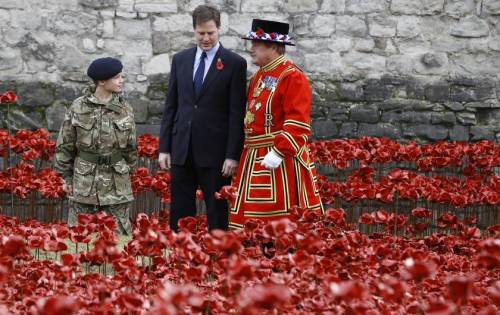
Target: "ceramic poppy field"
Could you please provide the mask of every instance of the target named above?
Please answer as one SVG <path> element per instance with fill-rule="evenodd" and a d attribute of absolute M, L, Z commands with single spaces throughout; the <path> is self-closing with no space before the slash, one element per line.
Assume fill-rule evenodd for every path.
<path fill-rule="evenodd" d="M 44 224 L 35 221 L 21 222 L 10 217 L 0 217 L 1 232 L 0 259 L 0 314 L 303 314 L 497 314 L 500 303 L 500 243 L 498 228 L 490 228 L 490 236 L 436 234 L 420 238 L 394 236 L 377 232 L 369 236 L 349 228 L 342 209 L 329 209 L 323 218 L 316 213 L 293 208 L 291 219 L 264 224 L 252 220 L 242 231 L 206 233 L 206 223 L 203 217 L 182 219 L 181 232 L 176 235 L 169 230 L 165 211 L 154 217 L 141 214 L 137 218 L 132 239 L 121 249 L 118 245 L 114 219 L 104 214 L 79 216 L 79 225 L 69 228 L 62 223 Z M 54 259 L 44 259 L 49 252 Z"/>
<path fill-rule="evenodd" d="M 414 145 L 402 146 L 385 139 L 365 138 L 357 140 L 312 142 L 311 149 L 321 163 L 335 171 L 318 178 L 325 205 L 345 204 L 345 209 L 329 208 L 324 216 L 301 209 L 292 209 L 292 219 L 266 224 L 253 220 L 241 231 L 207 234 L 205 217 L 183 219 L 181 233 L 175 234 L 168 229 L 168 211 L 163 209 L 152 216 L 137 214 L 133 237 L 120 246 L 113 218 L 104 214 L 79 216 L 79 225 L 69 228 L 62 222 L 42 223 L 32 219 L 22 220 L 7 216 L 0 216 L 0 286 L 1 314 L 193 314 L 312 314 L 496 314 L 500 305 L 500 226 L 493 215 L 486 219 L 481 211 L 498 211 L 498 177 L 494 171 L 498 164 L 498 145 L 494 143 Z M 23 131 L 11 136 L 1 131 L 4 157 L 10 143 L 12 153 L 20 158 L 20 163 L 2 172 L 2 192 L 22 200 L 36 194 L 58 205 L 63 195 L 61 178 L 48 167 L 54 146 L 45 131 Z M 165 203 L 169 202 L 169 173 L 154 170 L 158 139 L 148 134 L 139 138 L 140 167 L 135 171 L 132 181 L 136 196 L 149 193 Z M 233 199 L 236 190 L 226 186 L 219 194 L 220 198 Z M 414 152 L 411 160 L 395 158 L 408 151 Z M 388 170 L 383 165 L 407 163 Z M 489 225 L 479 228 L 480 219 Z M 384 153 L 394 145 L 399 149 Z M 356 157 L 345 152 L 358 152 Z M 437 146 L 448 146 L 448 151 Z"/>

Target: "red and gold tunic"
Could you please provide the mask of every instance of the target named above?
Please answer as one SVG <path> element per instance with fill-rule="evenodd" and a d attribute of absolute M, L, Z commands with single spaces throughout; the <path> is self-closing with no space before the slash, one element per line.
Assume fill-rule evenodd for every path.
<path fill-rule="evenodd" d="M 248 219 L 255 218 L 268 221 L 289 216 L 288 210 L 293 206 L 322 211 L 322 206 L 316 182 L 316 170 L 306 145 L 310 134 L 311 91 L 307 76 L 291 61 L 281 56 L 269 64 L 260 68 L 250 81 L 247 100 L 247 110 L 245 118 L 245 143 L 236 176 L 233 183 L 238 189 L 238 197 L 232 202 L 230 214 L 230 227 L 241 228 Z M 284 159 L 278 168 L 271 170 L 264 168 L 260 163 L 271 149 Z"/>

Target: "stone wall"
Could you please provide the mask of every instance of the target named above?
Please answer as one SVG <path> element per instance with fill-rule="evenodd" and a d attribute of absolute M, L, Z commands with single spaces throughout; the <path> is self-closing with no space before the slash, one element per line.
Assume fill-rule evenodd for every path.
<path fill-rule="evenodd" d="M 288 55 L 301 66 L 311 79 L 314 93 L 313 122 L 314 136 L 318 138 L 376 136 L 427 141 L 444 139 L 461 140 L 498 139 L 500 135 L 500 0 L 190 0 L 0 0 L 0 91 L 12 89 L 18 92 L 20 101 L 11 111 L 15 128 L 46 127 L 53 131 L 58 129 L 66 106 L 76 97 L 87 82 L 84 70 L 93 58 L 110 55 L 121 58 L 125 65 L 126 93 L 135 110 L 140 132 L 157 132 L 163 106 L 171 59 L 174 53 L 194 43 L 190 13 L 198 4 L 207 3 L 217 6 L 222 12 L 221 42 L 226 47 L 235 50 L 249 60 L 248 43 L 238 38 L 249 30 L 252 18 L 263 18 L 290 22 L 292 36 L 297 46 L 288 48 Z M 0 109 L 1 119 L 5 121 L 5 109 Z M 251 65 L 249 73 L 256 70 Z"/>

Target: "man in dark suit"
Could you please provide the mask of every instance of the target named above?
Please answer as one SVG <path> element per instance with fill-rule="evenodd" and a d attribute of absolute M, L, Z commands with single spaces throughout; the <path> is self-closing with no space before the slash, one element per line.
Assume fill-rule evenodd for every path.
<path fill-rule="evenodd" d="M 161 126 L 159 164 L 161 169 L 171 169 L 171 196 L 170 227 L 177 232 L 179 219 L 196 215 L 196 191 L 199 184 L 203 192 L 207 208 L 208 226 L 209 230 L 218 229 L 228 230 L 228 207 L 225 200 L 216 200 L 214 195 L 222 186 L 230 184 L 231 176 L 235 173 L 242 149 L 244 136 L 243 127 L 246 95 L 246 61 L 240 56 L 226 49 L 219 43 L 220 13 L 216 8 L 200 4 L 193 12 L 193 24 L 197 46 L 177 53 L 173 58 L 166 102 Z"/>

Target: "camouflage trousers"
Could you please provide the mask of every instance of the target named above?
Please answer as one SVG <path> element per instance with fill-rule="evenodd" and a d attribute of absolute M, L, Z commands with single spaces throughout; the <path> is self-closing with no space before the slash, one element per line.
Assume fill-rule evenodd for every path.
<path fill-rule="evenodd" d="M 72 202 L 68 214 L 68 225 L 73 226 L 77 224 L 78 214 L 82 213 L 93 214 L 102 211 L 114 216 L 117 224 L 117 229 L 121 234 L 132 235 L 132 228 L 130 222 L 129 215 L 129 211 L 131 203 L 132 202 L 128 202 L 117 204 L 101 206 L 97 205 L 80 203 L 76 202 Z"/>

